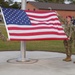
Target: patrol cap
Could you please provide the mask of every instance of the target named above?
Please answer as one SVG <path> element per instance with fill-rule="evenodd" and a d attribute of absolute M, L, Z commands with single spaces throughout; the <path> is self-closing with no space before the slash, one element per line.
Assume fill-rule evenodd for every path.
<path fill-rule="evenodd" d="M 70 16 L 66 16 L 66 18 L 68 18 L 72 19 L 72 17 Z"/>

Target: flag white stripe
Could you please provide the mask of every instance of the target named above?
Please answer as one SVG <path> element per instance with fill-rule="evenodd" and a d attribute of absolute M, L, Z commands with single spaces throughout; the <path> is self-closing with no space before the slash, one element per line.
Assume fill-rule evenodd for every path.
<path fill-rule="evenodd" d="M 16 39 L 14 38 L 19 39 L 35 39 L 48 38 L 55 38 L 53 37 L 58 38 L 68 38 L 64 35 L 60 36 L 61 35 L 54 35 L 48 34 L 50 35 L 42 35 L 30 36 L 15 36 L 15 37 L 11 35 L 10 38 L 12 39 Z"/>
<path fill-rule="evenodd" d="M 44 13 L 40 14 L 42 13 L 38 14 L 40 13 L 31 12 L 27 12 L 28 15 L 37 16 L 35 15 L 40 16 L 46 16 L 56 14 L 55 12 Z"/>
<path fill-rule="evenodd" d="M 9 33 L 29 33 L 40 32 L 38 33 L 43 32 L 53 32 L 64 33 L 64 31 L 62 30 L 58 31 L 60 30 L 54 29 L 38 29 L 34 30 L 9 30 Z"/>
<path fill-rule="evenodd" d="M 62 28 L 61 24 L 60 26 L 58 25 L 33 25 L 35 26 L 29 25 L 18 25 L 10 24 L 6 26 L 9 27 L 16 27 L 20 28 L 18 27 L 23 28 L 31 28 L 44 27 L 53 27 L 58 28 Z"/>
<path fill-rule="evenodd" d="M 44 18 L 39 18 L 31 17 L 29 16 L 30 19 L 33 19 L 39 21 L 47 21 L 48 20 L 57 18 L 57 16 L 55 16 Z"/>
<path fill-rule="evenodd" d="M 61 22 L 57 20 L 55 21 L 49 21 L 48 22 L 46 21 L 40 23 L 47 23 L 45 24 L 54 23 L 59 23 Z M 35 20 L 31 20 L 31 23 L 35 23 L 36 24 L 41 22 Z"/>

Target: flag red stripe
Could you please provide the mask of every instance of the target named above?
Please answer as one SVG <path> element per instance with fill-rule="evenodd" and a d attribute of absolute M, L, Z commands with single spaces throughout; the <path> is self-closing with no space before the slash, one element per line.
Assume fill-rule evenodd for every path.
<path fill-rule="evenodd" d="M 39 23 L 35 24 L 37 23 L 32 23 L 32 25 L 42 25 L 40 24 L 47 25 L 62 25 L 59 23 L 52 23 L 46 24 L 48 23 L 40 23 L 42 22 Z"/>
<path fill-rule="evenodd" d="M 32 36 L 41 35 L 45 35 L 49 34 L 60 35 L 58 36 L 63 35 L 65 35 L 65 33 L 52 32 L 36 32 L 32 33 L 18 33 L 20 34 L 16 33 L 8 33 L 12 36 Z"/>
<path fill-rule="evenodd" d="M 64 40 L 62 39 L 67 40 L 69 39 L 67 38 L 47 38 L 35 39 L 15 39 L 17 38 L 13 39 L 12 38 L 9 40 L 14 41 L 34 41 L 38 40 L 36 41 L 40 40 L 38 41 L 47 40 Z"/>
<path fill-rule="evenodd" d="M 37 27 L 29 28 L 25 27 L 27 28 L 23 27 L 16 27 L 12 26 L 14 27 L 8 27 L 8 30 L 30 30 L 43 29 L 52 29 L 63 30 L 63 28 L 53 27 Z"/>

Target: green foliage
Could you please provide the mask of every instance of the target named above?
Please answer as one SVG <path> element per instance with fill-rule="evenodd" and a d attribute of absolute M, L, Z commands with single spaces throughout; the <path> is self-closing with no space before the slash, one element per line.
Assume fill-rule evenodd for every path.
<path fill-rule="evenodd" d="M 27 50 L 32 50 L 41 51 L 39 50 L 44 51 L 48 51 L 57 52 L 55 51 L 60 52 L 65 52 L 63 45 L 63 42 L 61 41 L 56 41 L 50 40 L 48 41 L 28 41 L 27 44 Z"/>
<path fill-rule="evenodd" d="M 64 3 L 64 0 L 37 0 L 35 1 L 44 2 L 48 2 L 59 3 Z M 71 2 L 75 3 L 75 0 L 69 0 L 67 1 L 73 1 Z"/>
<path fill-rule="evenodd" d="M 0 0 L 0 4 L 2 4 L 4 1 L 5 0 Z"/>
<path fill-rule="evenodd" d="M 75 0 L 73 0 L 74 5 L 75 4 Z"/>
<path fill-rule="evenodd" d="M 8 0 L 9 4 L 12 4 L 13 2 L 13 0 Z"/>
<path fill-rule="evenodd" d="M 7 1 L 5 2 L 4 0 L 0 0 L 0 6 L 5 7 L 9 7 L 9 3 Z"/>
<path fill-rule="evenodd" d="M 9 7 L 14 8 L 19 8 L 18 4 L 16 3 L 18 2 L 13 3 L 13 0 L 7 0 L 9 1 L 1 0 L 0 1 L 0 5 L 3 7 L 9 8 L 7 7 L 11 8 Z M 11 6 L 9 5 L 12 4 Z"/>
<path fill-rule="evenodd" d="M 18 9 L 19 7 L 16 1 L 12 6 L 9 7 L 14 8 Z"/>

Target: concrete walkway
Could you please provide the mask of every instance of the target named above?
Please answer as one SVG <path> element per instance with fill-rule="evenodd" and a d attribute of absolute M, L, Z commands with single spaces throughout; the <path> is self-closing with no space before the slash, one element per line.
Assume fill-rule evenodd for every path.
<path fill-rule="evenodd" d="M 36 51 L 30 51 L 32 52 L 28 51 L 27 54 L 27 58 L 36 59 L 38 59 L 38 62 L 32 64 L 28 64 L 22 63 L 23 64 L 19 63 L 21 64 L 17 63 L 19 64 L 13 63 L 7 63 L 7 60 L 13 58 L 18 58 L 20 54 L 20 52 L 18 51 L 14 51 L 8 52 L 9 51 L 5 52 L 0 52 L 0 75 L 75 75 L 75 64 L 73 63 L 75 59 L 75 58 L 74 54 L 72 57 L 72 61 L 70 62 L 65 62 L 61 60 L 64 58 L 65 58 L 65 54 L 60 53 L 50 52 Z"/>

